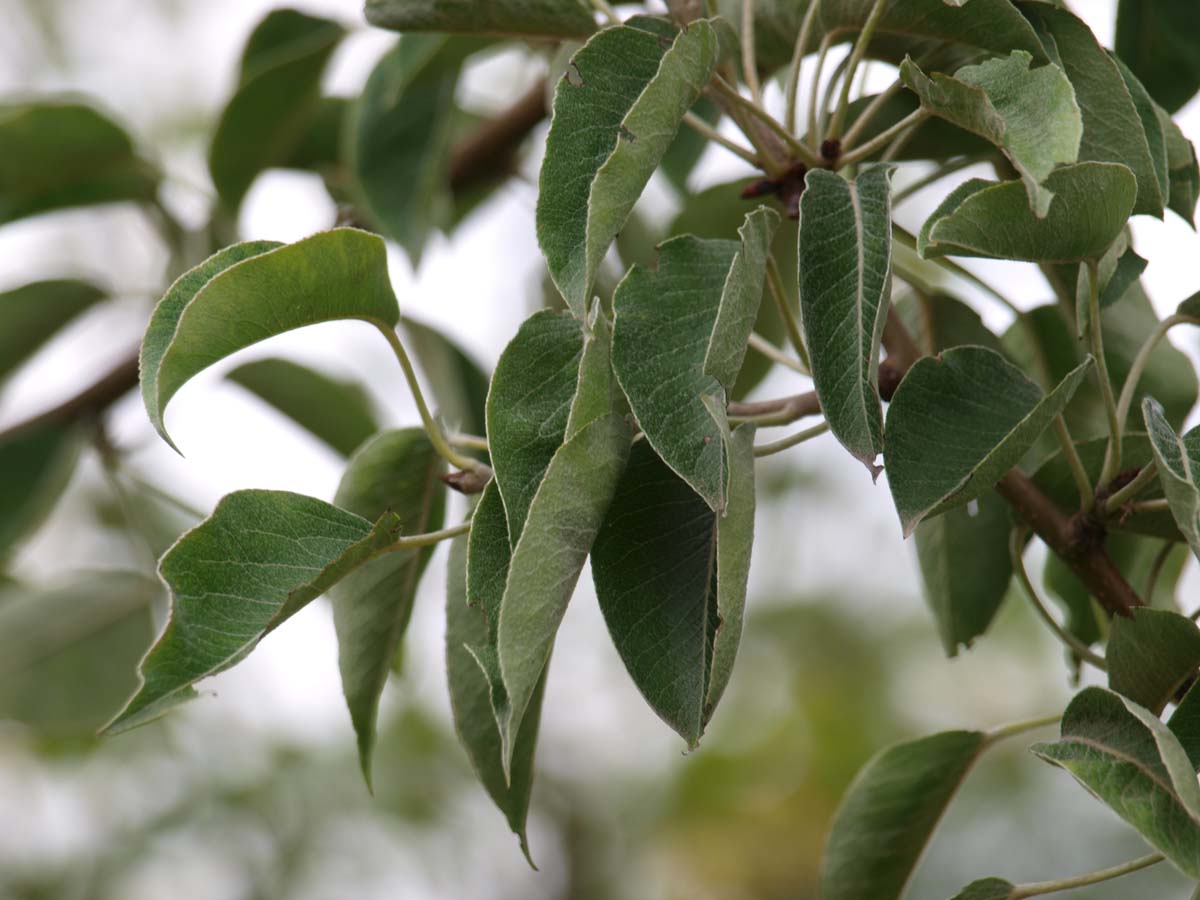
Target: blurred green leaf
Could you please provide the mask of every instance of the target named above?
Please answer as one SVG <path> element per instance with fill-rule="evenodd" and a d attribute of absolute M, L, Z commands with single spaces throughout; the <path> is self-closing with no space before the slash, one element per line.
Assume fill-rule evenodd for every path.
<path fill-rule="evenodd" d="M 1157 102 L 1173 112 L 1182 107 L 1200 88 L 1200 8 L 1189 0 L 1122 0 L 1118 5 L 1115 44 L 1116 52 L 1146 86 Z"/>
<path fill-rule="evenodd" d="M 588 36 L 595 28 L 592 8 L 583 0 L 494 0 L 482 6 L 470 0 L 366 0 L 366 20 L 374 26 L 404 32 L 425 31 L 478 33 L 533 37 L 571 38 Z"/>
<path fill-rule="evenodd" d="M 1134 610 L 1131 617 L 1115 616 L 1105 654 L 1110 689 L 1125 696 L 1159 716 L 1200 665 L 1200 628 L 1190 619 L 1171 611 L 1140 608 Z"/>
<path fill-rule="evenodd" d="M 105 293 L 101 288 L 84 281 L 63 279 L 32 282 L 0 293 L 0 318 L 5 323 L 0 332 L 0 381 L 10 374 L 73 319 L 105 297 Z"/>
<path fill-rule="evenodd" d="M 57 502 L 73 473 L 82 443 L 80 430 L 72 425 L 49 424 L 17 433 L 0 443 L 0 564 L 11 554 L 15 546 L 39 526 Z"/>
<path fill-rule="evenodd" d="M 490 381 L 478 363 L 467 353 L 437 329 L 406 317 L 400 325 L 407 338 L 406 345 L 416 358 L 430 388 L 437 405 L 439 415 L 453 428 L 476 435 L 483 435 L 486 429 L 485 406 Z"/>
<path fill-rule="evenodd" d="M 1001 878 L 990 877 L 972 882 L 955 895 L 951 900 L 1009 900 L 1017 886 Z"/>
<path fill-rule="evenodd" d="M 1143 401 L 1142 409 L 1164 493 L 1176 522 L 1195 555 L 1200 559 L 1200 428 L 1195 428 L 1180 437 L 1171 426 L 1161 405 L 1150 396 Z"/>

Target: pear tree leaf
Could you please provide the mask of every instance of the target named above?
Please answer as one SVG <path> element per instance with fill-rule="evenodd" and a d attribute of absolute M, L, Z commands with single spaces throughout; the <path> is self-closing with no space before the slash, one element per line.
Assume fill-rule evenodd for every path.
<path fill-rule="evenodd" d="M 61 209 L 119 202 L 150 203 L 156 198 L 158 179 L 156 168 L 137 154 L 127 132 L 92 106 L 66 99 L 0 103 L 0 224 Z"/>
<path fill-rule="evenodd" d="M 592 38 L 574 57 L 556 88 L 551 126 L 540 176 L 537 212 L 537 237 L 552 277 L 573 315 L 582 319 L 588 307 L 597 268 L 649 179 L 673 141 L 683 117 L 710 78 L 719 54 L 717 32 L 707 20 L 696 20 L 671 38 L 666 24 L 643 18 L 629 24 L 605 29 Z"/>
<path fill-rule="evenodd" d="M 50 424 L 16 433 L 0 443 L 0 563 L 11 554 L 18 543 L 42 523 L 61 495 L 71 477 L 83 443 L 83 434 L 80 428 L 72 424 Z"/>
<path fill-rule="evenodd" d="M 1171 611 L 1146 608 L 1134 609 L 1132 617 L 1114 617 L 1105 656 L 1108 666 L 1109 688 L 1159 715 L 1200 665 L 1200 628 L 1190 619 Z"/>
<path fill-rule="evenodd" d="M 1186 138 L 1180 128 L 1160 106 L 1155 109 L 1163 128 L 1167 154 L 1169 195 L 1168 206 L 1193 227 L 1197 201 L 1200 196 L 1200 168 L 1193 143 Z"/>
<path fill-rule="evenodd" d="M 966 775 L 986 745 L 985 734 L 975 731 L 950 731 L 891 746 L 872 758 L 859 772 L 845 794 L 831 826 L 822 857 L 819 883 L 822 900 L 898 900 L 941 817 Z"/>
<path fill-rule="evenodd" d="M 1047 214 L 1053 195 L 1042 185 L 1056 165 L 1076 162 L 1083 128 L 1073 89 L 1062 70 L 1052 64 L 1030 69 L 1033 58 L 1028 52 L 1016 50 L 1009 55 L 959 69 L 952 77 L 935 72 L 930 78 L 910 59 L 906 59 L 899 70 L 904 83 L 918 95 L 924 108 L 966 130 L 982 136 L 1002 150 L 1020 174 L 1036 217 L 1042 218 Z"/>
<path fill-rule="evenodd" d="M 355 382 L 338 379 L 287 359 L 279 358 L 264 358 L 238 366 L 227 375 L 228 379 L 249 391 L 308 431 L 343 456 L 348 456 L 380 429 L 371 399 L 363 388 Z"/>
<path fill-rule="evenodd" d="M 308 325 L 343 319 L 361 319 L 382 328 L 395 328 L 400 312 L 388 278 L 385 244 L 376 234 L 340 227 L 285 246 L 264 242 L 252 242 L 228 247 L 180 277 L 156 307 L 144 336 L 141 354 L 141 388 L 147 411 L 159 434 L 170 444 L 162 416 L 170 399 L 192 376 L 235 352 L 267 338 Z"/>
<path fill-rule="evenodd" d="M 0 319 L 5 323 L 0 332 L 0 382 L 12 373 L 73 319 L 105 298 L 106 292 L 89 282 L 67 279 L 31 282 L 0 293 Z"/>
<path fill-rule="evenodd" d="M 320 108 L 320 83 L 327 63 L 345 31 L 338 23 L 290 9 L 276 9 L 267 14 L 252 31 L 242 55 L 237 88 L 220 116 L 209 150 L 208 161 L 211 177 L 226 211 L 235 213 L 257 175 L 269 167 L 287 165 Z"/>
<path fill-rule="evenodd" d="M 312 497 L 282 491 L 242 490 L 225 496 L 206 520 L 182 536 L 160 562 L 159 573 L 171 592 L 172 608 L 169 624 L 141 663 L 139 690 L 105 730 L 110 734 L 128 730 L 160 716 L 170 708 L 198 695 L 192 685 L 245 659 L 263 637 L 356 568 L 381 553 L 393 542 L 396 517 L 389 513 L 376 524 Z"/>
<path fill-rule="evenodd" d="M 365 564 L 350 573 L 330 590 L 344 693 L 357 736 L 361 767 L 369 785 L 371 780 L 371 761 L 376 735 L 376 722 L 379 700 L 410 619 L 419 581 L 435 547 L 400 549 Z M 391 515 L 394 529 L 401 535 L 424 534 L 441 528 L 444 520 L 445 488 L 440 479 L 446 466 L 421 428 L 408 428 L 380 433 L 356 451 L 350 459 L 335 496 L 335 506 L 373 522 Z"/>
<path fill-rule="evenodd" d="M 1187 755 L 1194 770 L 1200 770 L 1200 691 L 1198 682 L 1193 683 L 1177 706 L 1167 723 L 1170 731 L 1174 734 Z"/>
<path fill-rule="evenodd" d="M 1181 437 L 1174 430 L 1165 415 L 1162 406 L 1150 396 L 1143 401 L 1142 409 L 1163 488 L 1170 509 L 1183 535 L 1196 556 L 1200 559 L 1200 427 L 1192 429 Z"/>
<path fill-rule="evenodd" d="M 1115 44 L 1117 54 L 1133 71 L 1157 102 L 1171 112 L 1177 111 L 1191 99 L 1200 87 L 1200 8 L 1186 0 L 1121 0 L 1118 5 Z"/>
<path fill-rule="evenodd" d="M 1117 55 L 1109 51 L 1108 55 L 1121 75 L 1142 125 L 1147 145 L 1157 178 L 1160 196 L 1165 200 L 1169 196 L 1170 184 L 1166 130 L 1170 121 L 1169 116 L 1164 120 L 1161 109 L 1154 101 L 1142 83 Z"/>
<path fill-rule="evenodd" d="M 883 417 L 878 388 L 879 347 L 890 303 L 891 283 L 891 245 L 890 164 L 867 167 L 851 182 L 827 170 L 810 170 L 800 202 L 799 252 L 800 298 L 805 342 L 810 352 L 815 388 L 830 429 L 847 450 L 877 476 L 876 458 L 883 449 Z"/>
<path fill-rule="evenodd" d="M 925 222 L 918 237 L 918 250 L 923 259 L 951 255 L 1044 262 L 1071 262 L 1101 257 L 1121 232 L 1133 210 L 1138 187 L 1131 171 L 1121 164 L 1088 162 L 1056 168 L 1047 178 L 1044 187 L 1056 196 L 1044 218 L 1037 218 L 1029 208 L 1026 190 L 1020 181 L 992 182 L 981 179 L 970 179 L 951 192 Z"/>
<path fill-rule="evenodd" d="M 365 12 L 367 21 L 376 27 L 405 32 L 431 31 L 528 37 L 579 38 L 589 36 L 595 29 L 592 7 L 584 0 L 494 0 L 482 5 L 472 0 L 367 0 Z"/>
<path fill-rule="evenodd" d="M 936 357 L 923 357 L 908 372 L 891 401 L 887 415 L 885 462 L 892 495 L 906 536 L 910 535 L 921 521 L 981 497 L 1020 460 L 1039 435 L 1066 406 L 1093 363 L 1089 357 L 1047 395 L 1022 372 L 993 350 L 969 346 L 950 349 Z"/>
<path fill-rule="evenodd" d="M 724 510 L 729 472 L 725 411 L 729 391 L 737 380 L 762 297 L 769 248 L 780 217 L 762 206 L 748 216 L 739 232 L 742 241 L 698 239 L 686 234 L 663 243 L 656 269 L 635 265 L 619 285 L 614 297 L 613 368 L 646 439 L 655 452 L 714 510 Z"/>
<path fill-rule="evenodd" d="M 969 884 L 954 896 L 951 900 L 1010 900 L 1017 886 L 1006 880 L 995 877 L 990 877 L 977 880 Z"/>
<path fill-rule="evenodd" d="M 406 345 L 416 359 L 430 386 L 440 416 L 451 428 L 472 434 L 482 435 L 486 429 L 485 405 L 490 382 L 477 361 L 458 345 L 435 328 L 406 317 L 401 324 L 401 329 L 407 338 Z"/>
<path fill-rule="evenodd" d="M 742 426 L 734 431 L 730 442 L 730 489 L 725 515 L 718 514 L 643 441 L 636 444 L 593 549 L 592 568 L 599 603 L 615 645 L 629 673 L 652 709 L 694 749 L 729 679 L 741 632 L 753 535 L 754 503 L 753 428 Z"/>
<path fill-rule="evenodd" d="M 1133 701 L 1099 687 L 1088 687 L 1074 697 L 1063 715 L 1060 741 L 1035 745 L 1032 749 L 1037 756 L 1070 772 L 1085 788 L 1127 822 L 1186 875 L 1200 879 L 1200 788 L 1190 761 L 1175 735 L 1154 715 Z"/>

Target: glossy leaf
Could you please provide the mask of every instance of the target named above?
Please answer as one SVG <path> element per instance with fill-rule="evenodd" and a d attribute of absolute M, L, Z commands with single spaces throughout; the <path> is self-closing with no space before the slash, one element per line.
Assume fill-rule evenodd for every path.
<path fill-rule="evenodd" d="M 1122 0 L 1118 5 L 1115 45 L 1117 53 L 1145 85 L 1156 101 L 1170 111 L 1179 110 L 1200 88 L 1200 9 L 1188 0 Z"/>
<path fill-rule="evenodd" d="M 369 785 L 379 700 L 410 619 L 419 581 L 435 547 L 401 549 L 366 563 L 349 574 L 330 590 L 339 650 L 339 663 L 344 693 L 357 736 L 361 767 Z M 373 522 L 390 515 L 393 529 L 400 535 L 416 535 L 438 530 L 443 525 L 446 490 L 439 477 L 447 468 L 420 427 L 382 432 L 356 451 L 349 461 L 334 499 L 337 507 Z"/>
<path fill-rule="evenodd" d="M 1003 150 L 1021 176 L 1036 217 L 1046 216 L 1053 194 L 1042 185 L 1056 165 L 1076 162 L 1083 128 L 1072 85 L 1058 66 L 1046 65 L 1031 70 L 1032 56 L 1026 51 L 1013 51 L 1010 55 L 959 69 L 952 77 L 937 73 L 929 77 L 909 58 L 900 67 L 902 81 L 920 97 L 922 106 L 930 112 L 986 139 Z"/>
<path fill-rule="evenodd" d="M 1159 715 L 1200 665 L 1200 628 L 1190 619 L 1171 611 L 1142 608 L 1133 610 L 1132 617 L 1115 616 L 1106 650 L 1110 688 Z"/>
<path fill-rule="evenodd" d="M 352 229 L 342 228 L 320 233 L 284 247 L 264 242 L 241 243 L 222 251 L 181 277 L 160 301 L 147 328 L 141 352 L 141 385 L 147 411 L 159 434 L 170 443 L 162 416 L 170 399 L 194 375 L 231 354 L 264 339 L 299 327 L 340 319 L 359 319 L 394 329 L 400 314 L 388 277 L 385 244 L 378 236 Z"/>
<path fill-rule="evenodd" d="M 0 320 L 4 323 L 0 333 L 0 381 L 12 373 L 73 319 L 105 297 L 105 291 L 86 281 L 62 279 L 32 282 L 0 293 Z"/>
<path fill-rule="evenodd" d="M 825 900 L 895 900 L 900 897 L 937 823 L 986 743 L 983 733 L 972 731 L 949 731 L 887 748 L 866 764 L 849 787 L 834 818 L 823 854 L 820 878 L 820 896 Z"/>
<path fill-rule="evenodd" d="M 883 418 L 878 389 L 879 346 L 890 303 L 891 281 L 891 227 L 890 186 L 891 166 L 873 166 L 864 170 L 852 183 L 826 170 L 809 171 L 800 203 L 799 253 L 800 297 L 805 342 L 810 351 L 815 389 L 832 432 L 851 454 L 877 475 L 876 458 L 883 449 Z"/>
<path fill-rule="evenodd" d="M 737 379 L 762 297 L 768 254 L 779 216 L 764 207 L 750 214 L 739 232 L 742 241 L 704 241 L 685 235 L 663 243 L 656 268 L 633 266 L 614 295 L 613 368 L 649 445 L 713 510 L 724 510 L 729 476 L 728 424 L 724 412 L 730 389 Z"/>
<path fill-rule="evenodd" d="M 1180 438 L 1168 421 L 1160 404 L 1148 396 L 1143 402 L 1142 409 L 1155 457 L 1164 493 L 1176 522 L 1195 555 L 1200 559 L 1200 428 L 1194 428 Z"/>
<path fill-rule="evenodd" d="M 482 6 L 472 0 L 367 0 L 365 13 L 368 22 L 374 26 L 403 32 L 424 31 L 480 33 L 516 36 L 569 38 L 586 36 L 596 29 L 591 8 L 584 0 L 494 0 Z"/>
<path fill-rule="evenodd" d="M 301 426 L 343 456 L 348 456 L 379 429 L 372 402 L 362 387 L 355 382 L 341 380 L 284 358 L 266 358 L 241 365 L 229 373 L 228 379 L 249 391 Z"/>
<path fill-rule="evenodd" d="M 1138 188 L 1131 172 L 1122 165 L 1091 162 L 1057 168 L 1045 180 L 1045 187 L 1056 196 L 1044 218 L 1038 219 L 1029 208 L 1026 190 L 1020 181 L 992 182 L 973 178 L 951 192 L 925 222 L 918 239 L 918 249 L 923 258 L 952 255 L 1047 262 L 1070 262 L 1100 257 L 1119 235 L 1133 209 Z"/>
<path fill-rule="evenodd" d="M 984 495 L 1008 470 L 1017 464 L 1038 436 L 1064 408 L 1091 367 L 1090 359 L 1074 370 L 1048 395 L 999 354 L 979 347 L 960 347 L 918 361 L 909 371 L 894 395 L 887 414 L 885 462 L 892 494 L 906 537 L 921 521 Z"/>
<path fill-rule="evenodd" d="M 282 491 L 243 490 L 225 496 L 208 519 L 184 535 L 160 561 L 159 573 L 171 592 L 172 610 L 169 624 L 140 665 L 141 687 L 105 731 L 118 733 L 156 718 L 173 706 L 195 697 L 194 683 L 224 670 L 245 658 L 265 635 L 393 542 L 396 519 L 391 513 L 375 524 L 318 499 Z"/>
<path fill-rule="evenodd" d="M 1178 740 L 1158 718 L 1135 702 L 1093 686 L 1076 695 L 1064 714 L 1060 741 L 1035 745 L 1032 749 L 1039 757 L 1070 772 L 1087 790 L 1112 809 L 1190 878 L 1200 878 L 1200 791 L 1194 770 Z"/>
<path fill-rule="evenodd" d="M 62 494 L 74 470 L 82 443 L 82 435 L 77 427 L 51 424 L 18 433 L 0 443 L 0 563 L 10 554 L 14 547 L 41 524 Z"/>
<path fill-rule="evenodd" d="M 597 33 L 573 58 L 555 91 L 554 111 L 539 182 L 536 235 L 555 283 L 575 316 L 582 318 L 589 305 L 597 268 L 678 130 L 679 124 L 711 76 L 719 51 L 716 32 L 706 19 L 694 22 L 672 38 L 670 25 L 645 18 Z"/>
<path fill-rule="evenodd" d="M 157 173 L 152 165 L 138 156 L 127 133 L 120 126 L 90 106 L 66 100 L 0 104 L 0 224 L 59 209 L 118 202 L 150 203 L 157 193 Z"/>

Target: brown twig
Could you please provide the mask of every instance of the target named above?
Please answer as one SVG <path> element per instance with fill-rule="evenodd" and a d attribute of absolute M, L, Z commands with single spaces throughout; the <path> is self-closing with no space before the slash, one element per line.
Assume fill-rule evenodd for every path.
<path fill-rule="evenodd" d="M 517 151 L 526 137 L 547 115 L 545 81 L 539 81 L 511 106 L 494 118 L 486 122 L 454 149 L 451 157 L 448 180 L 452 191 L 458 193 L 480 183 L 511 174 Z"/>
<path fill-rule="evenodd" d="M 136 353 L 121 361 L 93 383 L 77 394 L 54 407 L 16 424 L 0 432 L 0 443 L 26 432 L 50 425 L 97 418 L 138 383 L 138 358 Z"/>

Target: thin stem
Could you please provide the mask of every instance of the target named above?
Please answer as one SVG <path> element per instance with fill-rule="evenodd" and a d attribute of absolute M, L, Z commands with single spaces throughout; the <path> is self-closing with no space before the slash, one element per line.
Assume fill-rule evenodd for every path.
<path fill-rule="evenodd" d="M 451 433 L 447 435 L 447 442 L 453 446 L 464 447 L 469 449 L 473 449 L 487 451 L 489 446 L 486 438 L 481 436 L 463 433 Z"/>
<path fill-rule="evenodd" d="M 591 4 L 594 9 L 602 14 L 609 23 L 613 25 L 620 25 L 622 21 L 614 8 L 605 0 L 591 0 Z"/>
<path fill-rule="evenodd" d="M 925 108 L 919 108 L 850 152 L 843 155 L 839 161 L 839 165 L 848 166 L 868 158 L 878 151 L 886 147 L 896 138 L 904 134 L 908 129 L 916 126 L 926 119 L 930 114 Z"/>
<path fill-rule="evenodd" d="M 986 735 L 985 739 L 988 744 L 992 744 L 1004 739 L 1034 730 L 1056 724 L 1061 720 L 1062 714 L 1060 713 L 1016 722 L 990 730 Z"/>
<path fill-rule="evenodd" d="M 849 54 L 840 60 L 828 78 L 818 109 L 818 134 L 827 134 L 827 126 L 833 103 L 834 93 L 841 81 L 840 80 L 846 71 L 850 61 Z"/>
<path fill-rule="evenodd" d="M 1131 513 L 1135 514 L 1144 513 L 1170 511 L 1169 501 L 1165 498 L 1156 499 L 1131 503 Z"/>
<path fill-rule="evenodd" d="M 776 304 L 793 347 L 805 366 L 811 370 L 811 364 L 798 322 L 788 303 L 780 271 L 773 256 L 769 256 L 767 263 L 767 282 L 769 290 Z"/>
<path fill-rule="evenodd" d="M 1128 502 L 1132 500 L 1155 481 L 1158 476 L 1156 463 L 1152 460 L 1139 470 L 1138 474 L 1126 485 L 1109 496 L 1106 501 L 1104 510 L 1107 515 L 1112 515 L 1116 513 Z"/>
<path fill-rule="evenodd" d="M 1089 258 L 1086 262 L 1088 277 L 1088 300 L 1089 318 L 1088 329 L 1091 352 L 1095 361 L 1096 373 L 1108 420 L 1110 437 L 1099 481 L 1100 485 L 1107 485 L 1120 469 L 1121 461 L 1122 424 L 1117 412 L 1116 401 L 1106 364 L 1100 316 L 1098 262 Z"/>
<path fill-rule="evenodd" d="M 1146 339 L 1136 356 L 1123 386 L 1117 406 L 1117 418 L 1122 423 L 1127 420 L 1141 378 L 1153 352 L 1172 327 L 1181 324 L 1200 325 L 1200 319 L 1183 315 L 1175 314 L 1162 321 Z"/>
<path fill-rule="evenodd" d="M 816 68 L 810 86 L 810 90 L 808 114 L 808 134 L 813 153 L 819 153 L 821 138 L 818 121 L 819 109 L 819 86 L 825 63 L 833 38 L 833 32 L 827 32 L 823 37 L 819 46 Z"/>
<path fill-rule="evenodd" d="M 744 97 L 731 85 L 717 74 L 711 82 L 714 89 L 733 104 L 752 115 L 760 121 L 784 143 L 793 154 L 808 166 L 813 167 L 820 165 L 817 157 L 772 116 L 766 110 Z"/>
<path fill-rule="evenodd" d="M 738 402 L 730 403 L 727 408 L 730 423 L 736 423 L 752 421 L 763 427 L 788 424 L 804 417 L 820 414 L 821 410 L 815 392 L 809 392 L 766 401 Z"/>
<path fill-rule="evenodd" d="M 1123 876 L 1162 862 L 1166 858 L 1160 853 L 1153 853 L 1146 856 L 1109 868 L 1077 876 L 1055 880 L 1019 885 L 1010 893 L 1009 900 L 1016 900 L 1088 886 Z"/>
<path fill-rule="evenodd" d="M 683 122 L 703 137 L 723 147 L 757 168 L 761 167 L 760 159 L 755 152 L 742 146 L 721 134 L 718 130 L 690 111 L 684 114 Z"/>
<path fill-rule="evenodd" d="M 466 534 L 470 531 L 472 524 L 469 520 L 459 525 L 427 533 L 400 537 L 385 547 L 376 556 L 405 549 L 425 547 Z"/>
<path fill-rule="evenodd" d="M 751 333 L 748 343 L 749 347 L 773 362 L 787 367 L 800 374 L 808 376 L 810 372 L 803 364 L 784 353 L 767 339 L 756 333 Z"/>
<path fill-rule="evenodd" d="M 886 89 L 874 97 L 851 125 L 842 139 L 842 151 L 845 152 L 850 149 L 875 116 L 900 89 L 904 84 L 899 80 L 897 80 Z"/>
<path fill-rule="evenodd" d="M 372 320 L 371 324 L 375 325 L 388 341 L 401 367 L 412 394 L 425 430 L 436 452 L 452 465 L 460 469 L 476 472 L 483 468 L 483 464 L 476 460 L 458 453 L 449 445 L 443 432 L 434 419 L 423 396 L 415 371 L 410 359 L 394 329 L 380 321 Z"/>
<path fill-rule="evenodd" d="M 978 158 L 970 156 L 964 156 L 948 162 L 936 168 L 930 173 L 896 192 L 892 197 L 893 208 L 927 187 L 948 176 L 979 162 Z"/>
<path fill-rule="evenodd" d="M 1162 547 L 1156 555 L 1150 567 L 1147 577 L 1145 590 L 1143 595 L 1149 605 L 1153 605 L 1153 595 L 1160 575 L 1175 545 L 1173 541 L 1165 540 Z"/>
<path fill-rule="evenodd" d="M 762 107 L 763 102 L 761 85 L 758 76 L 756 59 L 755 36 L 755 11 L 754 0 L 742 0 L 741 41 L 743 76 L 745 82 L 755 103 Z"/>
<path fill-rule="evenodd" d="M 855 72 L 867 49 L 876 27 L 890 0 L 875 0 L 875 3 L 856 41 L 849 58 L 849 63 L 843 80 L 842 89 L 837 106 L 829 126 L 829 136 L 840 136 L 847 111 L 852 83 Z"/>
<path fill-rule="evenodd" d="M 1093 509 L 1095 502 L 1095 490 L 1075 446 L 1064 418 L 1061 414 L 1056 416 L 1053 423 L 1056 435 L 1059 441 L 1064 458 L 1067 462 L 1077 487 L 1080 497 L 1080 509 L 1086 513 Z"/>
<path fill-rule="evenodd" d="M 755 446 L 753 453 L 756 458 L 769 456 L 783 451 L 823 434 L 829 430 L 828 422 L 823 422 L 818 425 L 814 426 L 773 442 Z"/>
<path fill-rule="evenodd" d="M 1106 661 L 1076 637 L 1065 630 L 1051 615 L 1038 595 L 1029 577 L 1024 565 L 1022 552 L 1025 528 L 1019 527 L 1012 530 L 1009 543 L 1010 555 L 1014 571 L 1036 612 L 1058 639 L 1080 658 L 1102 671 L 1106 670 Z"/>
<path fill-rule="evenodd" d="M 1022 315 L 1022 310 L 1010 299 L 969 270 L 951 260 L 941 257 L 930 260 L 942 268 L 964 279 L 988 294 L 1018 316 Z M 916 253 L 917 243 L 915 235 L 893 222 L 893 236 L 896 241 Z"/>
<path fill-rule="evenodd" d="M 794 135 L 797 129 L 799 85 L 804 58 L 819 4 L 816 0 L 811 0 L 801 25 L 790 67 L 785 95 L 785 127 Z"/>

